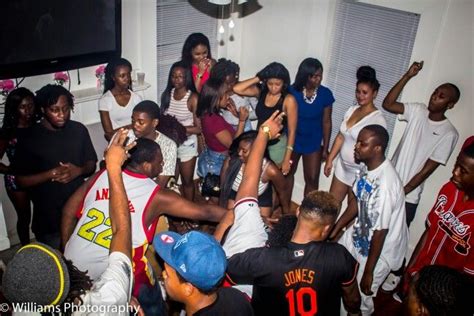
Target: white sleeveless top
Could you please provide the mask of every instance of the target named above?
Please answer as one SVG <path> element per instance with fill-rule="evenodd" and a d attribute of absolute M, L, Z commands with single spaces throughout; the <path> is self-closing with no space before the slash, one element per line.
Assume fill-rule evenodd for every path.
<path fill-rule="evenodd" d="M 189 109 L 187 104 L 188 100 L 191 95 L 191 91 L 189 89 L 185 96 L 180 100 L 174 100 L 174 87 L 171 91 L 171 95 L 169 108 L 165 112 L 165 114 L 168 114 L 174 117 L 184 126 L 191 126 L 194 124 L 193 113 Z"/>
<path fill-rule="evenodd" d="M 66 245 L 64 255 L 67 259 L 71 260 L 78 269 L 84 271 L 88 270 L 88 274 L 92 280 L 96 280 L 107 269 L 110 244 L 112 233 L 109 211 L 109 186 L 107 174 L 104 169 L 88 190 L 77 214 L 79 219 L 72 235 Z M 124 170 L 122 174 L 130 208 L 132 231 L 133 262 L 135 274 L 146 269 L 146 260 L 144 254 L 148 245 L 152 240 L 156 223 L 144 228 L 144 220 L 148 205 L 160 187 L 151 179 L 143 175 Z"/>
<path fill-rule="evenodd" d="M 264 183 L 263 181 L 262 183 L 262 177 L 266 170 L 270 162 L 265 158 L 264 159 L 262 165 L 262 170 L 259 182 L 258 190 L 258 194 L 259 196 L 264 193 L 267 188 L 269 184 L 268 182 Z M 240 186 L 242 180 L 244 164 L 243 163 L 233 183 L 232 188 L 235 192 L 237 192 Z"/>

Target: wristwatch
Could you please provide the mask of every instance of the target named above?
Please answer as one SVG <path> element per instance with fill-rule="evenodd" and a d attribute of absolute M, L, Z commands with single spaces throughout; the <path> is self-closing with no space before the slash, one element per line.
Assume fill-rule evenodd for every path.
<path fill-rule="evenodd" d="M 264 133 L 268 136 L 268 139 L 271 139 L 271 136 L 270 127 L 266 125 L 262 125 L 261 128 Z"/>

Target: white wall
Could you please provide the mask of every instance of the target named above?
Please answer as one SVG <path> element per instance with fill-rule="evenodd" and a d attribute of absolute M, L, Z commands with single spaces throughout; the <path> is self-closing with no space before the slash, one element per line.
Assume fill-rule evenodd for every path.
<path fill-rule="evenodd" d="M 145 80 L 152 86 L 148 89 L 139 93 L 142 97 L 156 101 L 156 17 L 156 0 L 122 0 L 122 56 L 130 61 L 135 69 L 146 73 Z M 87 125 L 94 147 L 100 160 L 106 144 L 102 132 L 97 108 L 97 100 L 77 104 L 71 118 L 80 121 Z M 17 217 L 14 209 L 6 193 L 3 182 L 0 180 L 0 196 L 6 223 L 6 228 L 12 245 L 19 242 L 16 232 L 16 225 Z M 77 70 L 71 70 L 71 91 L 96 87 L 95 66 L 80 69 L 81 85 L 77 80 Z M 39 76 L 27 77 L 21 85 L 35 91 L 49 83 L 53 83 L 53 73 Z M 3 162 L 7 162 L 6 157 Z"/>
<path fill-rule="evenodd" d="M 441 166 L 427 181 L 418 209 L 416 217 L 411 226 L 410 248 L 413 249 L 424 229 L 424 221 L 433 204 L 440 187 L 449 180 L 457 155 L 464 140 L 469 136 L 474 134 L 474 128 L 472 121 L 474 117 L 473 98 L 474 73 L 473 68 L 473 13 L 474 5 L 472 1 L 466 0 L 438 0 L 434 1 L 366 1 L 371 3 L 421 14 L 420 22 L 411 60 L 425 60 L 424 68 L 421 73 L 410 82 L 404 91 L 401 101 L 421 101 L 428 102 L 430 94 L 436 87 L 445 82 L 451 82 L 457 85 L 461 91 L 461 98 L 454 108 L 446 113 L 449 119 L 453 122 L 459 133 L 460 137 L 455 150 L 448 163 L 445 167 Z M 403 131 L 403 124 L 397 124 L 395 128 L 395 135 L 396 141 L 392 143 L 396 145 Z M 395 146 L 393 145 L 389 153 L 393 153 Z"/>
<path fill-rule="evenodd" d="M 438 85 L 446 81 L 450 81 L 458 85 L 462 92 L 461 100 L 448 115 L 460 132 L 460 141 L 447 166 L 439 168 L 426 184 L 419 210 L 412 227 L 411 247 L 413 247 L 422 231 L 424 218 L 429 210 L 441 185 L 449 179 L 456 155 L 463 140 L 474 133 L 472 121 L 474 117 L 473 100 L 473 42 L 472 38 L 473 22 L 473 3 L 469 0 L 391 0 L 364 0 L 364 2 L 422 14 L 414 47 L 412 60 L 425 60 L 425 68 L 404 90 L 403 101 L 427 101 L 432 90 Z M 286 65 L 293 79 L 301 59 L 310 56 L 317 57 L 325 65 L 329 65 L 328 54 L 331 43 L 332 20 L 336 1 L 326 0 L 258 0 L 263 8 L 255 13 L 242 19 L 235 19 L 236 26 L 234 30 L 235 42 L 228 42 L 218 50 L 219 57 L 228 57 L 239 63 L 241 68 L 241 78 L 252 76 L 269 62 L 279 61 Z M 151 83 L 151 88 L 145 91 L 145 97 L 153 100 L 157 100 L 156 81 L 156 0 L 123 0 L 122 24 L 123 28 L 123 56 L 131 61 L 135 68 L 145 72 L 147 82 Z M 1 190 L 5 211 L 8 215 L 7 222 L 9 234 L 13 233 L 16 217 L 2 187 Z M 25 85 L 34 90 L 52 80 L 50 75 L 27 78 Z M 82 70 L 83 87 L 95 87 L 94 66 Z M 300 165 L 292 200 L 300 202 L 302 198 L 303 179 Z M 392 152 L 403 130 L 403 124 L 396 124 Z M 322 176 L 320 183 L 321 189 L 329 190 L 330 180 Z M 89 111 L 96 111 L 96 105 L 92 104 Z M 332 70 L 325 67 L 326 73 Z"/>
<path fill-rule="evenodd" d="M 427 102 L 432 91 L 439 84 L 449 81 L 459 86 L 462 96 L 456 107 L 447 114 L 459 131 L 460 140 L 456 149 L 446 167 L 441 167 L 428 179 L 411 232 L 410 247 L 413 248 L 422 232 L 424 219 L 432 204 L 439 189 L 450 177 L 455 158 L 463 140 L 474 133 L 472 121 L 474 117 L 473 102 L 473 42 L 472 38 L 473 22 L 473 2 L 469 0 L 420 0 L 416 1 L 402 0 L 363 0 L 363 2 L 421 14 L 420 22 L 411 60 L 425 60 L 424 70 L 408 84 L 403 94 L 403 101 L 422 101 Z M 319 58 L 324 65 L 328 65 L 328 54 L 331 44 L 332 21 L 335 5 L 334 1 L 324 0 L 312 1 L 258 0 L 264 8 L 240 21 L 240 48 L 233 48 L 240 51 L 240 58 L 233 58 L 239 61 L 242 71 L 242 78 L 253 75 L 266 64 L 274 60 L 280 61 L 288 67 L 293 79 L 300 60 L 310 56 Z M 297 173 L 293 199 L 299 203 L 302 198 L 303 179 L 301 170 Z M 392 153 L 403 131 L 403 124 L 397 123 L 390 153 Z M 329 190 L 330 180 L 321 176 L 320 187 L 324 190 Z M 326 73 L 332 70 L 325 68 Z"/>

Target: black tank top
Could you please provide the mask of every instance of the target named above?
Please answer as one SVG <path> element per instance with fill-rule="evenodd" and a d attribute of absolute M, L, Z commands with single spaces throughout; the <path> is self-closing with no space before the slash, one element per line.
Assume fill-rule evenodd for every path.
<path fill-rule="evenodd" d="M 264 122 L 270 118 L 270 117 L 276 110 L 283 111 L 283 105 L 286 94 L 282 93 L 280 97 L 275 106 L 271 107 L 265 105 L 265 100 L 267 93 L 261 94 L 255 110 L 257 116 L 258 122 L 257 128 L 259 128 Z M 283 131 L 286 131 L 287 124 L 286 115 L 282 123 L 283 123 Z M 272 145 L 278 142 L 278 138 L 273 140 L 269 141 L 268 145 Z"/>

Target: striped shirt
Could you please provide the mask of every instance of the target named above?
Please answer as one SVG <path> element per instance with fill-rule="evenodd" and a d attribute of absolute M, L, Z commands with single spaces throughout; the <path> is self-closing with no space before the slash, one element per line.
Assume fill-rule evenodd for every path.
<path fill-rule="evenodd" d="M 174 99 L 174 87 L 171 91 L 171 96 L 169 108 L 164 112 L 174 117 L 184 126 L 191 126 L 194 124 L 193 113 L 189 109 L 187 104 L 188 100 L 191 95 L 191 91 L 189 89 L 185 96 L 180 100 Z"/>
<path fill-rule="evenodd" d="M 259 196 L 264 193 L 267 188 L 269 183 L 267 182 L 262 182 L 262 177 L 266 170 L 269 164 L 268 160 L 264 158 L 264 160 L 262 164 L 262 170 L 259 182 L 258 190 L 258 194 Z M 232 191 L 233 189 L 236 193 L 237 192 L 239 188 L 242 181 L 244 164 L 243 163 L 236 177 L 232 186 Z"/>

